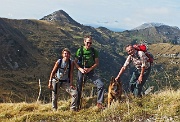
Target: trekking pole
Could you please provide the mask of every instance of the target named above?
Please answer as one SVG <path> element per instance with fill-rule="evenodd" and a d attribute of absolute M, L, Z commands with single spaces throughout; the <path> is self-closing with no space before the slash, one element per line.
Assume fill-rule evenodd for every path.
<path fill-rule="evenodd" d="M 82 88 L 80 96 L 80 104 L 79 108 L 81 109 L 82 107 L 83 95 L 84 86 L 85 82 L 85 74 L 83 73 Z M 84 66 L 84 70 L 85 68 L 85 61 L 83 62 Z"/>

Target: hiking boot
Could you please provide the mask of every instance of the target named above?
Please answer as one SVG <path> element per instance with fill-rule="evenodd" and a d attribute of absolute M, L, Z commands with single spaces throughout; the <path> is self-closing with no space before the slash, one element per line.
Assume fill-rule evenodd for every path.
<path fill-rule="evenodd" d="M 99 109 L 105 109 L 105 108 L 101 103 L 97 103 L 98 110 Z"/>

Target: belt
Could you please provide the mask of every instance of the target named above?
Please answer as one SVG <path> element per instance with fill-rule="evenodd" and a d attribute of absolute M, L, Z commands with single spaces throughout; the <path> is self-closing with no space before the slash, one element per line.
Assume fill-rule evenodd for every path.
<path fill-rule="evenodd" d="M 67 80 L 59 80 L 59 82 L 67 82 Z"/>
<path fill-rule="evenodd" d="M 61 82 L 67 82 L 69 80 L 59 80 L 58 78 L 54 78 L 54 80 L 56 83 Z"/>

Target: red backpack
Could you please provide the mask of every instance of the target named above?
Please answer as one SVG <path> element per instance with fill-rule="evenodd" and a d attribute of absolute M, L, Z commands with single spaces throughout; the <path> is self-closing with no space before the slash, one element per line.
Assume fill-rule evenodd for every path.
<path fill-rule="evenodd" d="M 148 58 L 150 58 L 147 60 L 151 63 L 153 63 L 154 57 L 153 59 L 153 55 L 149 52 L 148 53 L 147 48 L 145 44 L 134 44 L 133 47 L 138 51 L 143 51 Z"/>

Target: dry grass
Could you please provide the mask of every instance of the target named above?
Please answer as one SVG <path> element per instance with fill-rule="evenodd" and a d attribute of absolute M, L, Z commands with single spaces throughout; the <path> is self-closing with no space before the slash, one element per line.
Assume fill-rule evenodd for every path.
<path fill-rule="evenodd" d="M 162 91 L 158 93 L 147 96 L 145 96 L 141 99 L 139 98 L 135 98 L 131 95 L 124 97 L 121 103 L 113 103 L 110 108 L 106 108 L 103 110 L 98 110 L 95 104 L 96 98 L 87 98 L 83 109 L 77 112 L 73 112 L 69 110 L 69 106 L 70 102 L 68 101 L 59 101 L 58 104 L 59 107 L 57 112 L 53 112 L 51 109 L 51 103 L 45 104 L 40 102 L 30 103 L 1 103 L 0 106 L 1 107 L 0 112 L 0 120 L 3 122 L 54 122 L 82 122 L 86 121 L 91 122 L 110 122 L 112 121 L 117 122 L 121 121 L 126 122 L 133 121 L 137 122 L 144 121 L 154 121 L 158 122 L 169 121 L 180 121 L 180 90 L 176 91 L 170 90 L 165 90 L 167 91 Z"/>
<path fill-rule="evenodd" d="M 154 54 L 158 53 L 163 54 L 171 54 L 180 52 L 180 50 L 179 45 L 174 45 L 167 43 L 157 43 L 159 44 L 154 44 L 150 45 L 150 48 L 153 53 L 154 51 Z"/>

